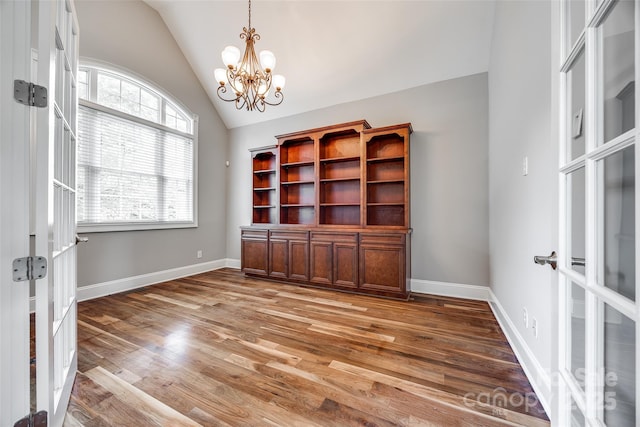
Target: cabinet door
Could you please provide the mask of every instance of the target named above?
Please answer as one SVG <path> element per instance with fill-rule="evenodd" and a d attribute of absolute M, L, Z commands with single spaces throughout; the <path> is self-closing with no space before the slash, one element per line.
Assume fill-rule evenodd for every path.
<path fill-rule="evenodd" d="M 406 281 L 405 272 L 405 251 L 404 246 L 378 244 L 378 245 L 368 244 L 360 246 L 360 288 L 364 290 L 399 293 L 404 293 Z"/>
<path fill-rule="evenodd" d="M 268 272 L 270 277 L 279 278 L 288 278 L 288 263 L 289 259 L 288 254 L 288 240 L 274 239 L 273 238 L 269 240 L 269 270 Z"/>
<path fill-rule="evenodd" d="M 305 281 L 309 281 L 309 270 L 308 266 L 309 260 L 309 244 L 307 240 L 290 240 L 288 248 L 289 252 L 289 273 L 288 278 L 296 280 Z"/>
<path fill-rule="evenodd" d="M 311 256 L 310 257 L 311 282 L 324 285 L 332 285 L 333 261 L 332 259 L 333 255 L 333 244 L 330 242 L 311 242 L 310 247 Z"/>
<path fill-rule="evenodd" d="M 266 231 L 243 231 L 241 241 L 241 268 L 243 272 L 256 275 L 267 275 L 268 259 L 268 243 Z"/>
<path fill-rule="evenodd" d="M 334 284 L 343 287 L 357 288 L 358 284 L 357 278 L 358 276 L 358 252 L 356 244 L 348 243 L 335 243 L 333 250 L 333 270 Z"/>
<path fill-rule="evenodd" d="M 400 296 L 405 297 L 407 293 L 407 279 L 406 236 L 401 233 L 360 233 L 359 262 L 359 282 L 361 290 L 396 297 Z"/>

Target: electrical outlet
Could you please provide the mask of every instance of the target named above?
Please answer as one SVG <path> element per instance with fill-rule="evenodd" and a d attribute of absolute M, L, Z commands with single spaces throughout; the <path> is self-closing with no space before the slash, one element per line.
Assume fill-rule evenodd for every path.
<path fill-rule="evenodd" d="M 529 319 L 528 312 L 526 307 L 523 307 L 523 321 L 526 329 L 527 328 L 529 327 Z"/>
<path fill-rule="evenodd" d="M 532 328 L 533 334 L 536 339 L 538 338 L 538 329 L 537 320 L 534 316 L 532 319 Z"/>
<path fill-rule="evenodd" d="M 198 259 L 202 258 L 203 254 L 202 250 L 198 250 L 196 256 Z"/>

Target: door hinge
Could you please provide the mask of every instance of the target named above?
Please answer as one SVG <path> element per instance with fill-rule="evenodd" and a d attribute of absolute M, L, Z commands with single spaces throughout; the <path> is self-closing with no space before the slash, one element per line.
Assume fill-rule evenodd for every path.
<path fill-rule="evenodd" d="M 40 411 L 36 413 L 32 413 L 21 419 L 14 424 L 14 427 L 47 427 L 48 423 L 47 411 Z"/>
<path fill-rule="evenodd" d="M 17 258 L 13 260 L 12 269 L 13 267 L 13 281 L 16 282 L 40 279 L 44 278 L 47 273 L 47 258 L 39 256 L 33 257 L 29 257 Z"/>
<path fill-rule="evenodd" d="M 33 106 L 42 108 L 47 106 L 47 88 L 22 80 L 14 80 L 14 99 L 19 103 L 29 106 Z"/>

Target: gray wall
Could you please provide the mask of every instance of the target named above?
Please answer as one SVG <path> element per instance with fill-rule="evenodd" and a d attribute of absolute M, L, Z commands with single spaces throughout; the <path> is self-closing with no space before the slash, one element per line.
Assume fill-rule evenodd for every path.
<path fill-rule="evenodd" d="M 339 105 L 290 117 L 230 130 L 229 153 L 227 216 L 227 252 L 229 258 L 240 259 L 240 226 L 251 224 L 251 180 L 249 148 L 275 144 L 275 135 L 365 118 L 374 127 L 411 122 L 414 130 L 410 145 L 412 244 L 412 278 L 419 279 L 468 284 L 489 285 L 488 208 L 488 96 L 487 74 L 483 73 L 419 87 L 409 90 Z"/>
<path fill-rule="evenodd" d="M 187 61 L 157 12 L 141 1 L 97 1 L 77 0 L 76 5 L 80 27 L 80 55 L 108 62 L 131 70 L 147 78 L 174 96 L 199 117 L 199 161 L 198 170 L 199 228 L 183 229 L 89 234 L 90 241 L 79 248 L 78 261 L 78 286 L 82 286 L 214 260 L 225 258 L 226 214 L 224 203 L 226 198 L 225 163 L 228 134 L 225 127 Z M 196 250 L 203 250 L 203 259 L 196 259 Z"/>
<path fill-rule="evenodd" d="M 532 262 L 534 255 L 547 255 L 553 250 L 557 250 L 557 125 L 554 121 L 556 97 L 552 97 L 553 87 L 552 46 L 551 1 L 501 1 L 496 3 L 496 12 L 489 73 L 489 155 L 491 288 L 518 331 L 544 369 L 551 371 L 555 329 L 557 277 L 550 268 L 536 265 Z M 531 328 L 524 328 L 523 307 L 528 309 L 530 319 L 534 317 L 538 320 L 539 332 L 537 340 Z M 529 175 L 522 176 L 523 156 L 528 156 Z"/>

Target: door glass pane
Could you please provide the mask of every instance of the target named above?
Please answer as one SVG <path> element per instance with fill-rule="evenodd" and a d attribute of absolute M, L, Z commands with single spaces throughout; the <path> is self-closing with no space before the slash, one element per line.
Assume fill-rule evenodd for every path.
<path fill-rule="evenodd" d="M 568 91 L 569 89 L 567 110 L 568 116 L 568 134 L 567 155 L 568 159 L 572 160 L 584 154 L 585 152 L 585 134 L 584 130 L 585 106 L 585 55 L 583 50 L 576 59 L 568 73 Z"/>
<path fill-rule="evenodd" d="M 572 405 L 571 408 L 571 417 L 570 426 L 573 427 L 582 427 L 586 425 L 584 416 L 579 408 L 573 398 L 571 400 Z"/>
<path fill-rule="evenodd" d="M 571 293 L 569 301 L 570 305 L 569 309 L 570 317 L 570 346 L 571 344 L 569 365 L 571 373 L 578 384 L 584 389 L 585 385 L 585 315 L 586 306 L 585 293 L 584 288 L 572 282 L 571 289 Z"/>
<path fill-rule="evenodd" d="M 634 146 L 630 146 L 598 162 L 598 177 L 602 189 L 599 204 L 601 206 L 600 227 L 602 231 L 601 242 L 599 246 L 605 265 L 598 272 L 598 283 L 607 287 L 634 301 L 636 296 L 635 273 L 635 153 Z"/>
<path fill-rule="evenodd" d="M 571 0 L 567 2 L 569 22 L 568 20 L 568 28 L 567 32 L 568 40 L 568 47 L 567 52 L 573 46 L 584 28 L 585 24 L 585 7 L 586 3 L 585 0 Z"/>
<path fill-rule="evenodd" d="M 568 215 L 567 217 L 570 222 L 567 229 L 571 232 L 569 238 L 570 246 L 570 251 L 568 259 L 570 264 L 569 267 L 582 274 L 585 273 L 584 261 L 585 257 L 585 220 L 586 216 L 585 212 L 585 168 L 581 167 L 568 175 L 568 202 L 571 202 L 567 206 Z"/>
<path fill-rule="evenodd" d="M 602 48 L 603 91 L 604 131 L 604 142 L 608 141 L 625 132 L 635 127 L 635 103 L 634 88 L 635 84 L 634 45 L 634 0 L 623 0 L 618 2 L 603 23 L 600 29 Z"/>
<path fill-rule="evenodd" d="M 635 342 L 635 322 L 605 303 L 604 346 L 604 394 L 602 403 L 604 410 L 604 420 L 607 426 L 626 427 L 636 426 L 635 421 L 636 402 L 635 397 L 635 365 L 636 361 Z"/>

